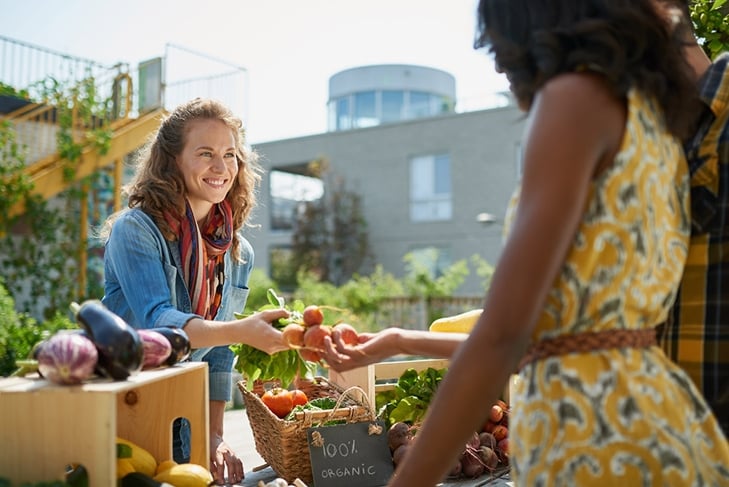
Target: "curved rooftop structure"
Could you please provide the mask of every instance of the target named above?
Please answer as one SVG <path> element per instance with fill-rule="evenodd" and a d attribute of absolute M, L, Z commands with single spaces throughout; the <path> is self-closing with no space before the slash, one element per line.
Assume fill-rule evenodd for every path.
<path fill-rule="evenodd" d="M 455 113 L 455 78 L 447 72 L 429 67 L 399 64 L 365 66 L 348 69 L 335 74 L 329 79 L 328 121 L 328 131 L 338 131 L 366 127 L 447 113 Z"/>

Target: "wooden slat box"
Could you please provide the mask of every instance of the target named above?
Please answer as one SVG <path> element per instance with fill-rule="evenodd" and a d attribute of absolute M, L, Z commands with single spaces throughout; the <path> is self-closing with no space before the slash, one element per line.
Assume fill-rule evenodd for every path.
<path fill-rule="evenodd" d="M 398 379 L 406 369 L 412 368 L 419 372 L 430 367 L 436 369 L 448 368 L 449 359 L 405 359 L 394 361 L 386 361 L 340 373 L 330 369 L 329 376 L 330 381 L 344 388 L 358 386 L 364 390 L 370 403 L 374 408 L 376 392 L 393 389 Z M 502 398 L 505 402 L 510 403 L 509 384 L 504 390 Z M 516 380 L 516 376 L 512 375 L 510 383 Z"/>
<path fill-rule="evenodd" d="M 90 487 L 107 487 L 116 485 L 116 452 L 115 441 L 117 436 L 127 439 L 146 449 L 159 461 L 172 458 L 172 421 L 179 417 L 186 417 L 191 423 L 191 462 L 207 466 L 209 462 L 209 417 L 207 364 L 203 362 L 187 362 L 170 367 L 140 372 L 123 381 L 98 379 L 76 386 L 58 386 L 38 377 L 0 379 L 0 474 L 16 485 L 26 482 L 64 480 L 66 465 L 76 463 L 83 465 L 88 470 Z"/>

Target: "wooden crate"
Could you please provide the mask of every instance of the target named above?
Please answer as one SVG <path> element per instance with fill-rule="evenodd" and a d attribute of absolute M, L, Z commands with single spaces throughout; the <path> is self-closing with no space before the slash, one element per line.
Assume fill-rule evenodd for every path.
<path fill-rule="evenodd" d="M 378 392 L 393 389 L 398 379 L 406 369 L 412 368 L 419 372 L 430 367 L 436 369 L 448 368 L 449 359 L 405 359 L 394 361 L 386 361 L 340 373 L 330 369 L 329 374 L 330 381 L 344 388 L 357 386 L 364 390 L 371 405 L 375 406 L 375 396 Z M 503 401 L 510 402 L 510 385 L 506 386 L 502 395 Z M 516 376 L 512 376 L 509 384 L 516 380 Z"/>
<path fill-rule="evenodd" d="M 358 386 L 365 392 L 372 407 L 375 407 L 375 396 L 377 392 L 388 390 L 392 389 L 403 372 L 409 368 L 413 368 L 419 372 L 430 367 L 437 369 L 447 368 L 449 363 L 448 359 L 425 359 L 409 360 L 403 360 L 382 362 L 340 373 L 330 369 L 329 374 L 330 381 L 344 388 Z"/>
<path fill-rule="evenodd" d="M 165 368 L 140 372 L 123 381 L 93 380 L 78 386 L 57 386 L 37 377 L 0 379 L 0 444 L 3 450 L 0 456 L 0 473 L 15 485 L 25 482 L 63 480 L 66 465 L 76 463 L 83 465 L 89 473 L 89 486 L 116 486 L 116 453 L 115 440 L 117 436 L 127 439 L 146 449 L 159 461 L 172 458 L 172 421 L 179 417 L 186 417 L 191 423 L 191 462 L 207 466 L 209 462 L 209 407 L 207 363 L 202 362 L 188 362 Z"/>

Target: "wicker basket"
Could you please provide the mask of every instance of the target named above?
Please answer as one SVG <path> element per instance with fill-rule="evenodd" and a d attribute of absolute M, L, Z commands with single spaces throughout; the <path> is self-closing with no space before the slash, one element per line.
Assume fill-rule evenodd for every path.
<path fill-rule="evenodd" d="M 323 397 L 328 397 L 338 400 L 339 406 L 335 409 L 320 411 L 305 411 L 296 413 L 296 418 L 292 420 L 282 419 L 273 414 L 260 398 L 261 387 L 249 391 L 244 381 L 240 381 L 236 384 L 242 393 L 251 429 L 253 433 L 256 449 L 269 466 L 281 477 L 290 482 L 298 478 L 310 485 L 313 481 L 313 477 L 306 433 L 308 427 L 314 427 L 331 420 L 343 420 L 349 423 L 375 420 L 375 414 L 367 402 L 366 396 L 360 388 L 355 387 L 345 390 L 323 377 L 317 377 L 297 384 L 307 395 L 310 400 Z"/>

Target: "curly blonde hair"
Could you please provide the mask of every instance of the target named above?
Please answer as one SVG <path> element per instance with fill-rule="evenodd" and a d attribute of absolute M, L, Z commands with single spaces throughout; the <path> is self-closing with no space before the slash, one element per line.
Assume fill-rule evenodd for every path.
<path fill-rule="evenodd" d="M 155 222 L 167 240 L 176 240 L 177 236 L 171 229 L 164 216 L 164 212 L 175 212 L 184 215 L 186 189 L 183 176 L 175 159 L 183 151 L 189 124 L 193 120 L 208 119 L 221 121 L 234 133 L 238 170 L 238 175 L 225 199 L 229 202 L 232 209 L 234 236 L 233 234 L 232 255 L 239 258 L 239 242 L 238 231 L 243 227 L 256 203 L 256 191 L 261 179 L 261 168 L 258 162 L 258 156 L 254 151 L 245 147 L 245 133 L 242 121 L 228 108 L 217 100 L 196 98 L 177 107 L 163 120 L 155 135 L 137 156 L 136 171 L 131 182 L 122 189 L 127 196 L 129 208 L 139 208 L 149 215 Z M 110 232 L 114 216 L 105 225 L 105 233 Z"/>

